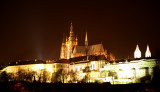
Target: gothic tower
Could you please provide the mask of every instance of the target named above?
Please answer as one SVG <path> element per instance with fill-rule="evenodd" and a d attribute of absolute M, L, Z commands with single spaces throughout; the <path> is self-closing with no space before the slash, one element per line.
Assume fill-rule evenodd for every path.
<path fill-rule="evenodd" d="M 71 21 L 70 31 L 68 39 L 66 36 L 66 42 L 62 42 L 62 44 L 60 56 L 61 59 L 68 59 L 72 58 L 72 55 L 74 47 L 78 45 L 78 41 L 77 37 L 75 37 L 73 30 L 73 26 Z"/>
<path fill-rule="evenodd" d="M 145 56 L 146 58 L 151 57 L 151 53 L 149 47 L 149 45 L 147 45 L 147 50 L 146 48 Z"/>
<path fill-rule="evenodd" d="M 137 44 L 134 54 L 134 58 L 141 58 L 141 52 L 139 48 L 138 44 Z"/>

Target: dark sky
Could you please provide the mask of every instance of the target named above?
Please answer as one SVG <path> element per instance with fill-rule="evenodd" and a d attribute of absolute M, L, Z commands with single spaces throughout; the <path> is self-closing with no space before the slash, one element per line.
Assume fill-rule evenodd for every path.
<path fill-rule="evenodd" d="M 78 37 L 79 41 L 79 45 L 84 45 L 84 39 L 86 30 L 88 34 L 89 45 L 100 43 L 102 43 L 107 50 L 115 55 L 117 59 L 129 57 L 133 57 L 134 49 L 135 51 L 136 44 L 139 44 L 140 49 L 142 52 L 142 56 L 144 56 L 147 44 L 149 44 L 152 55 L 155 55 L 156 50 L 160 48 L 160 33 L 159 35 L 160 27 L 160 11 L 159 13 L 160 6 L 160 2 L 152 0 L 126 0 L 128 1 L 119 0 L 115 1 L 111 0 L 105 0 L 103 1 L 99 0 L 95 1 L 91 0 L 87 1 L 77 0 L 69 1 L 71 0 L 45 0 L 43 1 L 39 0 L 35 1 L 21 0 L 18 1 L 14 0 L 1 0 L 0 3 L 0 63 L 5 63 L 12 62 L 18 60 L 28 60 L 37 58 L 45 60 L 52 59 L 58 59 L 62 40 L 63 34 L 69 35 L 69 31 L 70 23 L 72 20 L 74 28 L 74 32 Z"/>

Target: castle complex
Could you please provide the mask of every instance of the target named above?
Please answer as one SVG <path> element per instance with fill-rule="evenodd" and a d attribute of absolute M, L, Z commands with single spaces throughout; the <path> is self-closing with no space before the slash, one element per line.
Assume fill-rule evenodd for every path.
<path fill-rule="evenodd" d="M 151 57 L 151 53 L 148 44 L 145 54 L 145 58 L 142 58 L 141 53 L 141 52 L 138 45 L 136 47 L 134 54 L 134 58 L 130 59 L 116 60 L 114 59 L 108 59 L 109 54 L 108 56 L 102 45 L 103 44 L 89 45 L 88 44 L 87 32 L 85 37 L 84 46 L 79 46 L 78 44 L 78 40 L 73 31 L 73 26 L 71 22 L 69 38 L 68 36 L 64 39 L 63 39 L 61 48 L 60 53 L 60 59 L 55 61 L 50 60 L 48 61 L 41 61 L 37 60 L 31 61 L 20 61 L 14 62 L 6 67 L 1 71 L 6 71 L 7 73 L 12 75 L 10 81 L 12 81 L 19 78 L 17 77 L 20 71 L 24 73 L 22 74 L 27 74 L 32 73 L 32 78 L 27 81 L 31 81 L 35 80 L 38 81 L 43 82 L 45 76 L 45 82 L 55 82 L 53 81 L 58 72 L 62 70 L 59 80 L 63 80 L 63 83 L 68 83 L 70 82 L 75 83 L 80 82 L 85 80 L 85 82 L 93 82 L 98 81 L 103 83 L 104 82 L 109 82 L 112 84 L 121 84 L 134 83 L 138 83 L 142 81 L 143 80 L 145 80 L 145 82 L 149 82 L 152 80 L 153 76 L 153 70 L 156 65 L 157 67 L 157 60 L 152 58 Z M 28 76 L 26 79 L 25 75 L 23 79 L 27 80 Z M 110 56 L 110 58 L 113 58 L 113 56 Z"/>

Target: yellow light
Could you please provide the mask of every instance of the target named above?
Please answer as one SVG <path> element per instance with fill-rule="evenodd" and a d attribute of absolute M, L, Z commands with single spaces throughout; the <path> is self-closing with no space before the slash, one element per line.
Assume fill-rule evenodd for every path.
<path fill-rule="evenodd" d="M 38 71 L 36 70 L 44 69 L 44 68 L 43 64 L 34 64 L 36 65 L 32 66 L 33 70 Z"/>

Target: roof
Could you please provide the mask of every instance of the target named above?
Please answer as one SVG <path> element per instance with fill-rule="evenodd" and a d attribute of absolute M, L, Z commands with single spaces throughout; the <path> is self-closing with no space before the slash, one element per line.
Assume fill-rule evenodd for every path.
<path fill-rule="evenodd" d="M 109 63 L 115 63 L 113 62 L 117 63 L 121 63 L 119 62 L 123 63 L 127 62 L 136 61 L 143 60 L 144 61 L 152 59 L 160 60 L 155 58 L 150 57 L 148 58 L 135 58 L 125 59 L 121 59 L 114 61 L 109 61 Z"/>
<path fill-rule="evenodd" d="M 89 55 L 88 58 L 89 61 L 95 61 L 102 60 L 106 60 L 106 57 L 103 55 L 99 55 L 97 56 L 93 55 Z M 82 57 L 77 57 L 69 59 L 71 63 L 72 62 L 85 61 L 87 60 L 87 56 L 80 56 Z"/>
<path fill-rule="evenodd" d="M 90 55 L 89 54 L 88 59 L 87 61 L 87 56 L 83 56 L 79 57 L 71 58 L 67 60 L 68 59 L 62 59 L 58 60 L 55 62 L 53 63 L 74 63 L 72 62 L 76 63 L 74 62 L 79 63 L 84 63 L 88 62 L 93 61 L 106 60 L 106 57 L 103 55 L 94 56 L 96 55 Z"/>
<path fill-rule="evenodd" d="M 86 51 L 88 55 L 102 55 L 100 54 L 104 53 L 104 49 L 102 44 L 98 44 L 94 45 L 91 45 L 87 47 L 87 50 L 85 46 L 76 46 L 73 51 L 73 56 L 86 55 Z"/>
<path fill-rule="evenodd" d="M 61 59 L 54 62 L 55 63 L 70 63 L 70 60 L 65 59 Z"/>
<path fill-rule="evenodd" d="M 46 61 L 40 60 L 25 60 L 21 61 L 11 62 L 12 63 L 8 64 L 8 66 L 21 65 L 34 64 L 46 64 Z"/>
<path fill-rule="evenodd" d="M 91 55 L 94 53 L 103 53 L 104 51 L 103 45 L 101 44 L 95 44 L 97 45 L 92 45 L 88 47 L 88 54 Z"/>

